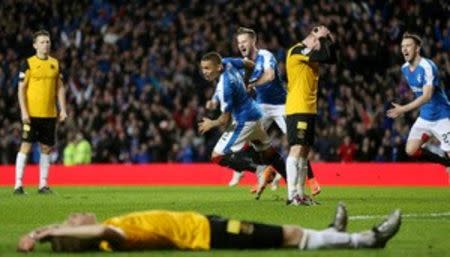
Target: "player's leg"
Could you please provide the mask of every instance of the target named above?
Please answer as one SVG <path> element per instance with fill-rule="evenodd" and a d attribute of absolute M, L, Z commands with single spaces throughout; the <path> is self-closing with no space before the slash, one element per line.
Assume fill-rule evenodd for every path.
<path fill-rule="evenodd" d="M 213 150 L 211 157 L 212 161 L 222 166 L 228 167 L 234 170 L 244 171 L 245 170 L 255 172 L 259 158 L 259 154 L 251 147 L 244 149 L 244 147 L 248 139 L 249 133 L 250 135 L 256 122 L 248 122 L 244 123 L 240 123 L 232 125 L 223 133 Z"/>
<path fill-rule="evenodd" d="M 261 153 L 261 164 L 268 165 L 272 166 L 282 177 L 286 178 L 285 161 L 283 157 L 271 146 L 270 139 L 267 133 L 263 128 L 260 122 L 255 128 L 249 138 L 253 146 L 257 151 Z M 256 199 L 258 199 L 264 190 L 267 185 L 272 182 L 274 177 L 276 173 L 274 171 L 271 177 L 265 176 L 265 180 L 263 184 L 259 186 L 256 195 Z"/>
<path fill-rule="evenodd" d="M 15 168 L 15 179 L 14 194 L 25 194 L 23 187 L 23 180 L 24 172 L 27 160 L 28 153 L 31 151 L 32 144 L 36 138 L 34 126 L 34 119 L 31 117 L 30 124 L 24 123 L 22 127 L 22 142 L 18 153 L 16 157 Z"/>
<path fill-rule="evenodd" d="M 50 155 L 52 148 L 55 144 L 56 128 L 56 119 L 52 118 L 47 119 L 41 119 L 38 128 L 39 129 L 37 139 L 40 143 L 40 147 L 41 151 L 39 163 L 39 186 L 38 193 L 45 194 L 52 193 L 52 192 L 48 185 L 48 181 L 50 162 Z"/>
<path fill-rule="evenodd" d="M 307 164 L 307 174 L 308 184 L 312 195 L 315 196 L 321 193 L 321 189 L 320 185 L 318 181 L 315 177 L 310 161 L 308 159 Z"/>
<path fill-rule="evenodd" d="M 382 222 L 369 230 L 357 233 L 345 233 L 345 227 L 342 231 L 338 229 L 343 221 L 347 219 L 345 209 L 342 209 L 343 205 L 338 205 L 335 219 L 330 228 L 320 231 L 298 227 L 293 225 L 287 225 L 283 226 L 283 233 L 284 237 L 283 244 L 284 247 L 297 247 L 302 250 L 311 250 L 329 248 L 329 249 L 344 248 L 383 248 L 386 244 L 399 230 L 401 223 L 401 214 L 399 210 L 393 212 Z"/>
<path fill-rule="evenodd" d="M 314 143 L 314 137 L 315 115 L 311 114 L 295 114 L 287 116 L 287 128 L 288 142 L 290 146 L 289 155 L 286 162 L 288 177 L 288 204 L 297 205 L 310 205 L 314 203 L 306 193 L 305 190 L 305 184 L 307 175 L 308 167 L 307 157 L 309 152 L 309 148 Z"/>
<path fill-rule="evenodd" d="M 433 131 L 433 135 L 438 139 L 440 143 L 440 147 L 445 153 L 444 157 L 443 158 L 447 161 L 443 163 L 446 168 L 448 174 L 449 180 L 449 185 L 450 183 L 450 119 L 448 118 L 444 119 L 438 120 L 432 130 Z"/>
<path fill-rule="evenodd" d="M 406 153 L 411 157 L 417 160 L 425 162 L 429 162 L 438 163 L 443 165 L 447 167 L 450 166 L 450 159 L 438 155 L 425 148 L 422 148 L 422 146 L 426 141 L 426 137 L 428 137 L 432 134 L 445 146 L 445 133 L 442 131 L 447 131 L 450 138 L 450 133 L 446 127 L 446 123 L 450 123 L 450 121 L 444 121 L 440 123 L 436 122 L 431 122 L 424 120 L 419 117 L 414 124 L 411 129 L 408 137 L 405 149 Z M 446 150 L 443 148 L 444 152 Z"/>

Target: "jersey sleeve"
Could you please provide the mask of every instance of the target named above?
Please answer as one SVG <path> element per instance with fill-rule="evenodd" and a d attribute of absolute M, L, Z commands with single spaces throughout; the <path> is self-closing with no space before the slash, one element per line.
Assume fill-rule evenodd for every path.
<path fill-rule="evenodd" d="M 25 81 L 26 77 L 28 76 L 29 66 L 28 61 L 24 60 L 26 61 L 24 61 L 20 64 L 19 71 L 19 81 L 21 82 Z"/>
<path fill-rule="evenodd" d="M 235 58 L 227 57 L 222 59 L 222 64 L 226 65 L 229 64 L 233 66 L 235 68 L 239 70 L 245 68 L 244 63 L 242 59 L 243 58 Z"/>
<path fill-rule="evenodd" d="M 227 80 L 224 75 L 219 81 L 217 85 L 216 90 L 214 94 L 214 99 L 218 101 L 220 105 L 220 109 L 222 113 L 227 112 L 231 112 L 232 106 L 232 98 L 230 94 L 231 89 L 227 89 L 232 85 L 230 85 L 228 80 Z"/>
<path fill-rule="evenodd" d="M 433 73 L 431 65 L 425 65 L 424 68 L 424 81 L 423 86 L 431 86 L 433 85 L 433 81 L 435 77 Z"/>

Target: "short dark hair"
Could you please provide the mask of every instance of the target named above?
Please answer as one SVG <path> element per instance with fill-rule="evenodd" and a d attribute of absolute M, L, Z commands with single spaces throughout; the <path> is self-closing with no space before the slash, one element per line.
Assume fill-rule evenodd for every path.
<path fill-rule="evenodd" d="M 37 42 L 36 41 L 39 36 L 45 36 L 50 37 L 50 33 L 46 30 L 40 30 L 36 31 L 33 35 L 33 42 Z"/>
<path fill-rule="evenodd" d="M 217 52 L 209 52 L 202 56 L 201 61 L 210 61 L 217 65 L 222 63 L 222 59 L 221 55 Z"/>
<path fill-rule="evenodd" d="M 402 38 L 405 39 L 412 39 L 415 43 L 417 46 L 421 47 L 423 42 L 421 38 L 416 34 L 411 33 L 407 32 L 404 33 Z"/>
<path fill-rule="evenodd" d="M 252 29 L 244 27 L 239 27 L 239 28 L 236 33 L 236 37 L 237 36 L 244 34 L 248 34 L 251 38 L 256 39 L 256 32 Z"/>

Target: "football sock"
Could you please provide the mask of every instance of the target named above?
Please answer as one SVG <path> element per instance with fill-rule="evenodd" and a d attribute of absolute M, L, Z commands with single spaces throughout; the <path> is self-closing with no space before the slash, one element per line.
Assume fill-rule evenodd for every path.
<path fill-rule="evenodd" d="M 47 186 L 47 180 L 49 171 L 50 161 L 50 156 L 47 154 L 42 154 L 41 152 L 39 164 L 40 172 L 39 188 L 43 188 L 43 187 Z"/>
<path fill-rule="evenodd" d="M 299 247 L 301 249 L 306 249 L 311 250 L 315 249 L 332 248 L 359 248 L 370 247 L 375 242 L 375 238 L 373 232 L 369 231 L 360 233 L 352 233 L 352 234 L 340 232 L 333 231 L 329 229 L 321 231 L 318 231 L 310 229 L 303 229 L 303 236 L 300 242 Z"/>
<path fill-rule="evenodd" d="M 15 171 L 16 171 L 15 178 L 15 188 L 21 187 L 22 185 L 22 180 L 24 173 L 25 163 L 26 165 L 27 154 L 20 152 L 19 151 L 16 158 Z"/>
<path fill-rule="evenodd" d="M 228 167 L 237 171 L 242 171 L 244 170 L 254 172 L 256 171 L 257 165 L 253 160 L 252 155 L 251 157 L 248 153 L 239 151 L 240 152 L 233 153 L 229 153 L 219 157 L 213 159 L 212 161 L 222 166 Z"/>
<path fill-rule="evenodd" d="M 441 164 L 447 167 L 449 167 L 450 165 L 450 158 L 443 157 L 439 155 L 432 152 L 425 148 L 422 148 L 418 150 L 416 155 L 414 156 L 419 159 L 418 160 L 426 162 L 430 162 L 437 163 Z"/>
<path fill-rule="evenodd" d="M 286 168 L 286 164 L 284 159 L 277 151 L 273 150 L 271 157 L 270 163 L 272 167 L 276 169 L 276 170 L 285 180 L 287 179 Z"/>
<path fill-rule="evenodd" d="M 310 179 L 314 178 L 314 174 L 309 160 L 307 162 L 307 169 L 308 167 L 307 174 L 307 178 Z"/>
<path fill-rule="evenodd" d="M 287 180 L 288 200 L 292 200 L 293 198 L 297 193 L 298 170 L 298 159 L 294 157 L 288 156 L 286 160 L 286 165 L 287 177 L 286 182 Z"/>
<path fill-rule="evenodd" d="M 304 158 L 300 158 L 298 162 L 298 171 L 299 173 L 298 178 L 299 196 L 303 197 L 305 194 L 305 189 L 307 173 L 308 168 L 307 165 L 307 160 Z"/>

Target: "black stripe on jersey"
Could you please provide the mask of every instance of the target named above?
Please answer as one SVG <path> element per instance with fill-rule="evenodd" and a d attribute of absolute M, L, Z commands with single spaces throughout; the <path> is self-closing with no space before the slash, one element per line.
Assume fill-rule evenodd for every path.
<path fill-rule="evenodd" d="M 292 49 L 290 54 L 291 56 L 295 54 L 299 54 L 304 55 L 302 52 L 306 47 L 306 46 L 302 44 L 299 44 Z"/>

